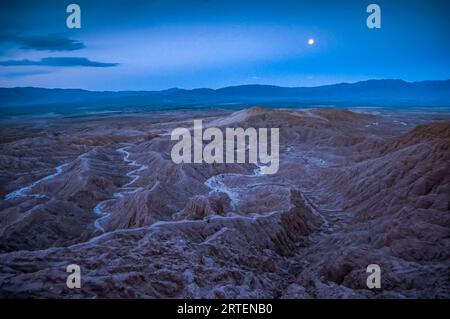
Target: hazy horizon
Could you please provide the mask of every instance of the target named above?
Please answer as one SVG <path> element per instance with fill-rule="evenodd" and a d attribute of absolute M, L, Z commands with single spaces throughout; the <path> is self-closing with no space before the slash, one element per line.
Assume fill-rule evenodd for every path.
<path fill-rule="evenodd" d="M 226 88 L 234 87 L 249 86 L 268 86 L 284 88 L 311 88 L 329 86 L 339 85 L 344 84 L 354 84 L 373 81 L 399 81 L 414 84 L 412 83 L 431 82 L 443 82 L 450 81 L 450 78 L 444 79 L 429 79 L 417 81 L 409 81 L 397 78 L 370 78 L 366 80 L 357 81 L 353 82 L 338 82 L 326 84 L 307 86 L 308 85 L 296 86 L 286 86 L 271 84 L 254 83 L 242 84 L 236 84 L 227 86 L 215 87 L 195 87 L 191 88 L 181 87 L 168 87 L 154 90 L 150 89 L 134 90 L 126 90 L 122 89 L 114 90 L 94 90 L 86 89 L 79 87 L 49 87 L 27 86 L 1 86 L 0 89 L 30 88 L 42 89 L 46 89 L 53 90 L 51 89 L 72 90 L 80 90 L 98 92 L 107 91 L 111 92 L 132 91 L 144 91 L 149 92 L 153 91 L 160 92 L 158 91 L 179 90 L 196 90 L 205 89 L 218 90 Z"/>

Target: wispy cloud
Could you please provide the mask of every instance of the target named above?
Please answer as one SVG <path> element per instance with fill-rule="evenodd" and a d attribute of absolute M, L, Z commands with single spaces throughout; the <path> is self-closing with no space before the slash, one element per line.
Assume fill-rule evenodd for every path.
<path fill-rule="evenodd" d="M 20 49 L 29 49 L 43 51 L 72 51 L 81 49 L 85 48 L 85 44 L 80 41 L 56 35 L 35 36 L 29 35 L 7 33 L 1 34 L 2 41 L 6 42 L 10 42 L 18 45 Z"/>
<path fill-rule="evenodd" d="M 21 48 L 24 49 L 47 50 L 50 51 L 72 51 L 81 49 L 86 47 L 82 42 L 75 40 L 62 37 L 29 37 L 27 38 L 22 38 L 20 44 L 21 42 Z"/>
<path fill-rule="evenodd" d="M 85 67 L 114 67 L 119 65 L 119 63 L 108 63 L 88 60 L 90 59 L 83 57 L 50 57 L 35 61 L 26 59 L 20 60 L 12 60 L 0 61 L 0 66 L 38 66 L 61 67 L 74 67 L 78 66 Z"/>
<path fill-rule="evenodd" d="M 48 70 L 28 70 L 24 71 L 19 71 L 3 73 L 2 72 L 1 76 L 7 78 L 14 78 L 25 77 L 29 76 L 38 75 L 49 74 L 53 72 L 54 71 Z"/>

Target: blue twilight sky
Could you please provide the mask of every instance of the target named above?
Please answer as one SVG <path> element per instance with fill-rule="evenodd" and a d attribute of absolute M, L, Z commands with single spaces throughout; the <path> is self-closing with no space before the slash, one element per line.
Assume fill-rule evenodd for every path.
<path fill-rule="evenodd" d="M 450 78 L 450 1 L 426 0 L 315 0 L 311 1 L 293 0 L 252 0 L 151 0 L 103 1 L 67 0 L 2 0 L 0 4 L 0 87 L 25 86 L 75 88 L 98 90 L 150 90 L 176 87 L 187 88 L 208 87 L 215 88 L 233 85 L 256 83 L 286 86 L 313 86 L 341 82 L 353 82 L 366 79 L 397 78 L 412 81 Z M 66 24 L 66 5 L 77 2 L 81 8 L 82 29 L 67 29 Z M 371 2 L 381 5 L 382 29 L 368 29 L 366 8 Z M 315 45 L 307 45 L 310 38 L 315 40 Z"/>

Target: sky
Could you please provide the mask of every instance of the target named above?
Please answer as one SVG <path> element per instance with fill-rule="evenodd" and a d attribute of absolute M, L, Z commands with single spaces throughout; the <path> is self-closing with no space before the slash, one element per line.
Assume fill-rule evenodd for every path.
<path fill-rule="evenodd" d="M 87 0 L 1 0 L 0 5 L 0 87 L 29 86 L 51 88 L 79 88 L 91 90 L 159 90 L 177 87 L 189 89 L 202 87 L 217 88 L 234 85 L 251 84 L 265 84 L 285 86 L 314 86 L 371 79 L 395 78 L 410 81 L 450 79 L 450 0 L 316 0 L 312 1 L 292 0 L 177 0 L 147 0 L 143 1 Z M 72 2 L 81 7 L 81 29 L 69 29 L 66 25 L 66 8 Z M 370 3 L 377 3 L 381 9 L 381 29 L 369 29 L 365 23 L 369 14 L 365 10 Z M 314 45 L 308 44 L 308 39 L 314 39 Z"/>

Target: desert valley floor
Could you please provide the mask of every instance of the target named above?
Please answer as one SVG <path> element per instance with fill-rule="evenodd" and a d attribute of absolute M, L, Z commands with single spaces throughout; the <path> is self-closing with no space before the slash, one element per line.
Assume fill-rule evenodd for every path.
<path fill-rule="evenodd" d="M 258 174 L 254 164 L 173 164 L 170 155 L 171 148 L 170 133 L 174 127 L 190 127 L 199 114 L 191 114 L 187 111 L 72 118 L 2 123 L 0 130 L 0 297 L 5 298 L 116 298 L 450 298 L 450 216 L 449 212 L 450 182 L 450 117 L 443 115 L 405 115 L 401 118 L 333 109 L 278 110 L 255 107 L 231 113 L 201 115 L 204 122 L 221 127 L 280 127 L 280 170 L 274 175 Z M 370 264 L 379 264 L 382 272 L 381 289 L 368 290 L 366 267 Z M 82 275 L 82 289 L 67 289 L 68 264 L 80 264 Z"/>

